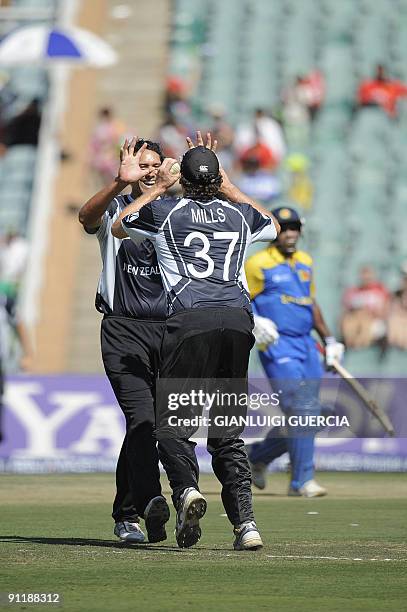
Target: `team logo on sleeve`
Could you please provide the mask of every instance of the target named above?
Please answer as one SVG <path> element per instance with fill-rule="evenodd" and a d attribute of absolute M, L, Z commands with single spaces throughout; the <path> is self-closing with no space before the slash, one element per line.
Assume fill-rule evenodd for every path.
<path fill-rule="evenodd" d="M 299 270 L 298 271 L 298 275 L 301 281 L 304 282 L 309 282 L 311 279 L 311 273 L 309 270 L 301 269 Z"/>

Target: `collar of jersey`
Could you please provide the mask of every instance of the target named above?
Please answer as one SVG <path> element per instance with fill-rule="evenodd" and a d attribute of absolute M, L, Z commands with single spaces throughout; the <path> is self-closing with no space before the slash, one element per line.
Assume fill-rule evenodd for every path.
<path fill-rule="evenodd" d="M 278 264 L 282 264 L 287 263 L 285 264 L 291 265 L 295 264 L 296 260 L 296 253 L 298 252 L 294 252 L 289 258 L 285 258 L 282 254 L 278 249 L 278 248 L 274 246 L 270 246 L 268 250 L 270 255 L 274 261 Z"/>
<path fill-rule="evenodd" d="M 123 197 L 127 205 L 132 203 L 134 202 L 136 198 L 133 198 L 133 197 L 130 192 L 129 194 L 125 194 Z M 161 196 L 158 196 L 157 199 L 161 199 Z"/>
<path fill-rule="evenodd" d="M 215 198 L 212 200 L 203 202 L 198 199 L 185 198 L 186 199 L 190 200 L 188 201 L 196 202 L 200 204 L 206 206 L 204 205 L 208 205 L 221 201 L 217 198 Z"/>

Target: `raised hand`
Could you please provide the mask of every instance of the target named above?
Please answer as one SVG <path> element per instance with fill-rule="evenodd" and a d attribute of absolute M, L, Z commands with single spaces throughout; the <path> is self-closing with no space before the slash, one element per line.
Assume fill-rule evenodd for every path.
<path fill-rule="evenodd" d="M 174 174 L 171 170 L 174 164 L 178 164 L 177 160 L 172 158 L 165 158 L 160 167 L 157 175 L 155 187 L 161 189 L 159 190 L 165 191 L 175 183 L 180 177 L 180 171 Z"/>
<path fill-rule="evenodd" d="M 205 146 L 204 144 L 201 132 L 197 130 L 196 135 L 196 144 L 194 144 L 191 138 L 187 137 L 186 140 L 189 149 L 192 149 L 198 146 L 204 146 L 214 152 L 216 152 L 218 141 L 215 139 L 212 144 L 212 136 L 210 132 L 206 133 L 207 141 Z"/>
<path fill-rule="evenodd" d="M 140 159 L 147 146 L 145 142 L 138 151 L 135 151 L 135 146 L 137 142 L 137 138 L 133 137 L 129 142 L 127 138 L 120 150 L 120 165 L 118 173 L 118 179 L 128 184 L 137 182 L 149 173 L 149 169 L 140 169 Z"/>

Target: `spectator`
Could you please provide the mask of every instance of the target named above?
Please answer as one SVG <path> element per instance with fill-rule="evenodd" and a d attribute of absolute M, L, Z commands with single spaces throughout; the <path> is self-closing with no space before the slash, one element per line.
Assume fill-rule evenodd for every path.
<path fill-rule="evenodd" d="M 211 109 L 210 112 L 211 123 L 209 129 L 213 139 L 217 141 L 217 155 L 222 166 L 225 171 L 229 172 L 232 168 L 234 160 L 234 154 L 233 147 L 235 135 L 233 129 L 227 121 L 225 117 L 225 110 L 220 106 L 216 106 Z"/>
<path fill-rule="evenodd" d="M 288 179 L 287 195 L 290 200 L 305 209 L 310 209 L 312 205 L 314 190 L 312 182 L 308 174 L 309 160 L 306 156 L 298 153 L 294 153 L 287 157 L 285 162 L 285 166 L 289 172 Z"/>
<path fill-rule="evenodd" d="M 287 87 L 283 94 L 283 103 L 282 114 L 286 136 L 290 145 L 297 148 L 306 145 L 309 139 L 310 127 L 310 114 L 308 109 L 299 96 L 299 91 L 297 86 L 298 81 L 291 86 Z"/>
<path fill-rule="evenodd" d="M 174 115 L 168 114 L 158 133 L 157 140 L 160 144 L 165 157 L 171 157 L 177 159 L 181 157 L 185 150 L 185 139 L 188 135 L 188 131 L 186 127 L 178 121 Z"/>
<path fill-rule="evenodd" d="M 375 75 L 373 79 L 367 79 L 361 82 L 357 94 L 357 103 L 359 107 L 370 106 L 381 106 L 389 116 L 393 118 L 397 116 L 397 105 L 400 98 L 407 96 L 407 85 L 400 81 L 389 77 L 383 65 L 377 65 Z"/>
<path fill-rule="evenodd" d="M 91 166 L 94 170 L 103 184 L 110 183 L 115 176 L 117 171 L 117 160 L 122 140 L 126 130 L 124 123 L 115 117 L 113 110 L 109 107 L 105 107 L 99 110 L 97 122 L 91 136 Z"/>
<path fill-rule="evenodd" d="M 400 349 L 407 350 L 407 261 L 401 266 L 401 275 L 402 273 L 400 288 L 393 294 L 390 305 L 388 322 L 387 341 L 389 345 Z"/>
<path fill-rule="evenodd" d="M 41 116 L 40 99 L 34 98 L 23 111 L 12 118 L 4 127 L 4 146 L 9 147 L 16 145 L 28 145 L 37 146 L 41 120 Z"/>
<path fill-rule="evenodd" d="M 28 244 L 25 238 L 14 231 L 9 231 L 4 238 L 0 248 L 0 293 L 14 299 L 17 295 L 19 286 L 25 269 L 28 255 Z"/>
<path fill-rule="evenodd" d="M 341 324 L 341 329 L 345 343 L 348 348 L 364 348 L 383 341 L 386 335 L 386 324 L 389 302 L 389 293 L 385 286 L 377 280 L 374 269 L 367 265 L 360 268 L 360 280 L 358 285 L 347 289 L 344 294 L 343 301 L 343 314 Z"/>
<path fill-rule="evenodd" d="M 298 97 L 299 99 L 307 109 L 310 115 L 311 120 L 314 120 L 323 102 L 325 93 L 325 85 L 323 76 L 321 72 L 317 70 L 315 70 L 308 74 L 309 75 L 298 76 L 296 86 Z"/>
<path fill-rule="evenodd" d="M 323 101 L 324 95 L 324 82 L 322 74 L 316 70 L 304 76 L 298 75 L 293 83 L 282 92 L 284 126 L 290 143 L 295 146 L 303 146 L 308 142 L 310 127 L 310 123 L 315 117 Z"/>
<path fill-rule="evenodd" d="M 242 160 L 242 174 L 236 180 L 236 184 L 242 192 L 259 201 L 265 204 L 269 204 L 274 199 L 279 196 L 281 191 L 279 179 L 267 169 L 262 168 L 259 158 L 254 155 L 252 156 L 245 156 Z"/>
<path fill-rule="evenodd" d="M 191 112 L 191 107 L 188 98 L 186 85 L 180 77 L 174 76 L 170 76 L 167 80 L 166 86 L 164 106 L 166 114 L 178 117 L 189 117 Z"/>
<path fill-rule="evenodd" d="M 239 125 L 236 131 L 235 148 L 240 157 L 253 147 L 260 147 L 269 149 L 269 154 L 274 161 L 274 165 L 278 165 L 286 153 L 286 144 L 282 128 L 278 121 L 269 116 L 261 109 L 256 109 L 252 122 L 248 124 Z"/>
<path fill-rule="evenodd" d="M 278 165 L 279 161 L 274 156 L 270 148 L 266 145 L 259 139 L 250 147 L 243 152 L 239 159 L 240 164 L 243 165 L 247 159 L 251 159 L 256 158 L 261 168 L 271 170 L 275 169 Z"/>

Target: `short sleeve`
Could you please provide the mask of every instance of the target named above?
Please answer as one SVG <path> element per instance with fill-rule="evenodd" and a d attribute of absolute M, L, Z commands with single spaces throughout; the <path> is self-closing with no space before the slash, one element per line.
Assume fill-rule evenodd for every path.
<path fill-rule="evenodd" d="M 151 203 L 144 206 L 137 212 L 128 215 L 122 219 L 122 227 L 127 234 L 135 243 L 139 244 L 144 238 L 148 238 L 154 241 L 159 231 L 154 216 L 152 204 Z"/>
<path fill-rule="evenodd" d="M 251 232 L 251 242 L 264 241 L 271 241 L 275 240 L 277 236 L 277 232 L 272 218 L 262 214 L 251 206 L 247 204 L 247 214 L 246 219 L 249 225 Z"/>
<path fill-rule="evenodd" d="M 252 257 L 248 259 L 245 265 L 245 271 L 247 283 L 249 290 L 251 299 L 253 299 L 258 295 L 263 292 L 264 288 L 264 274 L 263 270 L 257 262 L 255 258 Z"/>
<path fill-rule="evenodd" d="M 87 233 L 91 235 L 96 235 L 99 241 L 103 241 L 110 231 L 113 221 L 114 217 L 120 214 L 120 207 L 117 199 L 115 198 L 109 205 L 107 209 L 102 216 L 100 226 L 96 228 L 84 228 Z"/>

